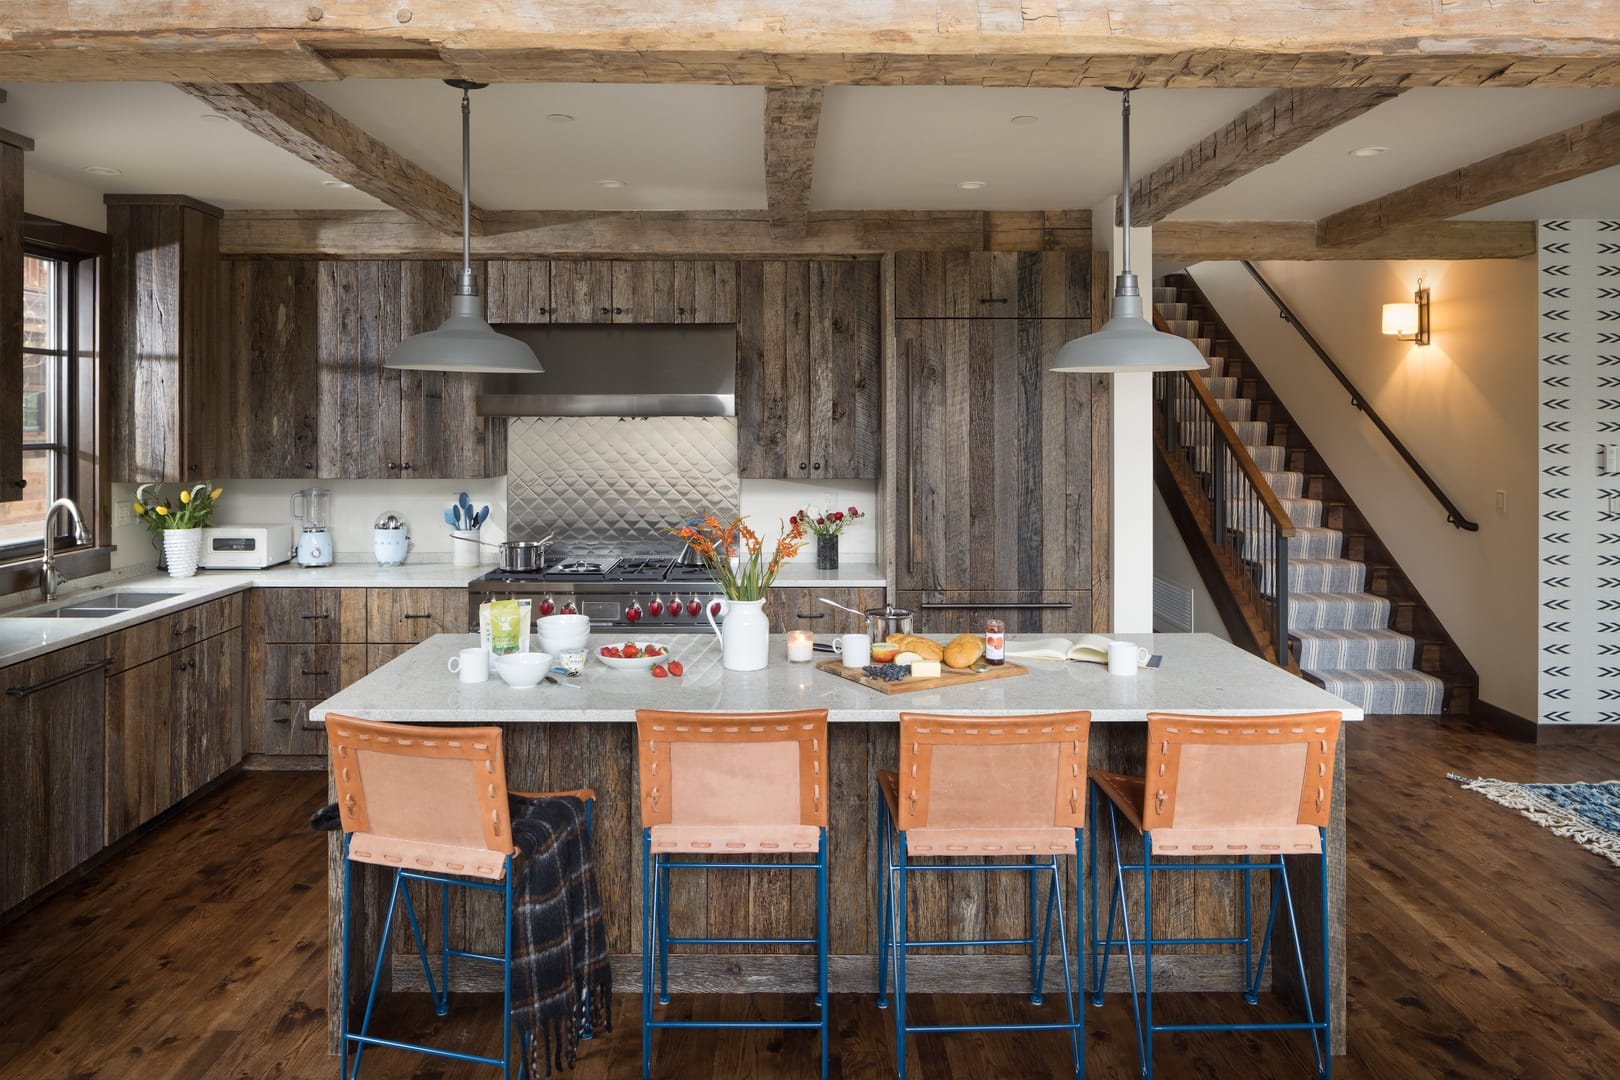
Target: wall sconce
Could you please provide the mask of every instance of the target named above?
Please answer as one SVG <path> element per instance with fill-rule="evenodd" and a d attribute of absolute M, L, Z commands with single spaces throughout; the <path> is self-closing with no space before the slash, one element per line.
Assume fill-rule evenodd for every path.
<path fill-rule="evenodd" d="M 1424 286 L 1420 277 L 1412 302 L 1387 304 L 1382 306 L 1382 333 L 1421 345 L 1428 345 L 1431 339 L 1430 326 L 1430 290 Z"/>

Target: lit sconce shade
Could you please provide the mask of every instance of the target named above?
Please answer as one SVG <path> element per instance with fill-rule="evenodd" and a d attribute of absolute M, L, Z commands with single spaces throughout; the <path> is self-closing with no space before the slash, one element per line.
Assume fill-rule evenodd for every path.
<path fill-rule="evenodd" d="M 1382 308 L 1382 333 L 1421 345 L 1428 345 L 1431 339 L 1429 313 L 1430 303 L 1430 293 L 1420 280 L 1412 302 L 1384 304 Z"/>

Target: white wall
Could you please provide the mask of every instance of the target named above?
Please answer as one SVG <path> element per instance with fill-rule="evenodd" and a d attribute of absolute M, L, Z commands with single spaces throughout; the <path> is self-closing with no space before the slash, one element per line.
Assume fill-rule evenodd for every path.
<path fill-rule="evenodd" d="M 27 213 L 99 232 L 106 232 L 106 208 L 101 194 L 86 186 L 54 176 L 47 176 L 25 166 L 24 173 L 24 208 Z"/>
<path fill-rule="evenodd" d="M 740 511 L 767 541 L 778 533 L 779 522 L 785 525 L 787 517 L 801 509 L 820 510 L 828 508 L 846 510 L 853 505 L 868 515 L 843 531 L 839 545 L 840 561 L 876 562 L 880 556 L 884 524 L 882 509 L 876 494 L 877 485 L 875 480 L 745 480 L 741 481 Z M 793 561 L 797 563 L 815 563 L 815 545 L 812 539 Z"/>
<path fill-rule="evenodd" d="M 1448 525 L 1442 508 L 1301 340 L 1238 263 L 1200 263 L 1190 272 L 1480 675 L 1480 698 L 1526 718 L 1536 715 L 1537 575 L 1536 267 L 1534 259 L 1457 262 L 1308 262 L 1259 264 L 1259 269 L 1448 496 L 1481 529 L 1471 534 Z M 1423 348 L 1380 334 L 1380 305 L 1409 299 L 1420 276 L 1431 289 L 1433 344 Z M 1506 511 L 1498 510 L 1497 491 L 1505 493 Z"/>
<path fill-rule="evenodd" d="M 1153 577 L 1192 590 L 1194 632 L 1211 634 L 1229 642 L 1231 638 L 1171 515 L 1162 495 L 1155 491 L 1153 502 Z"/>

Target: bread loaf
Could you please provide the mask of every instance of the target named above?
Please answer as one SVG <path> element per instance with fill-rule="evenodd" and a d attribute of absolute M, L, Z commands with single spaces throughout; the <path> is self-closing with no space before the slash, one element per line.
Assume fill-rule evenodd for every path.
<path fill-rule="evenodd" d="M 961 634 L 947 643 L 943 650 L 942 657 L 945 664 L 949 667 L 957 669 L 969 668 L 983 656 L 985 649 L 984 639 L 978 636 L 969 634 Z"/>
<path fill-rule="evenodd" d="M 888 640 L 897 644 L 903 652 L 913 652 L 925 660 L 941 660 L 943 656 L 943 648 L 937 643 L 923 636 L 902 634 L 891 636 Z"/>

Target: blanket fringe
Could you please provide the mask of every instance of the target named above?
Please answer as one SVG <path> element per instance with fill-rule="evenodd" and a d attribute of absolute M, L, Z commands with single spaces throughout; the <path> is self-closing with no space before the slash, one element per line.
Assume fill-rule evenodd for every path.
<path fill-rule="evenodd" d="M 1615 866 L 1620 867 L 1620 836 L 1602 829 L 1566 809 L 1548 801 L 1523 784 L 1491 778 L 1472 779 L 1449 772 L 1447 778 L 1460 783 L 1463 788 L 1480 793 L 1494 802 L 1514 810 L 1559 836 L 1573 840 L 1588 850 L 1605 857 Z M 1620 782 L 1605 782 L 1590 786 L 1620 789 Z"/>

